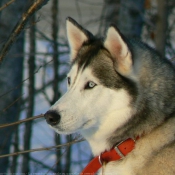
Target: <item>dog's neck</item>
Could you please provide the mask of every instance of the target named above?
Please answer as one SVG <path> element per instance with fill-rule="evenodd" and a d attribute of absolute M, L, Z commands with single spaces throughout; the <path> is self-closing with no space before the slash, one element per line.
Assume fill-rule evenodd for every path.
<path fill-rule="evenodd" d="M 116 144 L 116 143 L 126 139 L 128 138 L 125 134 L 124 136 L 122 131 L 120 134 L 120 137 L 111 140 L 113 142 L 109 141 L 112 135 L 116 132 L 116 128 L 123 126 L 132 115 L 131 111 L 130 113 L 130 108 L 126 108 L 121 110 L 115 115 L 114 116 L 112 112 L 110 117 L 111 119 L 111 121 L 106 122 L 105 120 L 102 125 L 92 127 L 88 129 L 80 131 L 80 133 L 88 142 L 89 143 L 92 150 L 92 152 L 94 155 L 95 156 L 100 155 L 102 152 L 110 150 L 114 145 L 112 144 Z M 117 123 L 116 118 L 116 115 L 120 115 L 124 119 L 119 122 Z M 118 125 L 117 126 L 112 123 L 113 120 L 115 124 L 115 121 Z M 118 133 L 119 135 L 119 130 Z M 128 115 L 129 113 L 129 117 Z M 109 118 L 109 115 L 108 116 Z"/>
<path fill-rule="evenodd" d="M 104 139 L 104 137 L 101 138 L 103 139 L 97 139 L 94 137 L 93 137 L 94 135 L 89 136 L 85 133 L 82 133 L 82 134 L 86 140 L 87 140 L 91 147 L 92 152 L 94 156 L 98 156 L 105 152 L 107 152 L 114 148 L 115 146 L 121 144 L 119 143 L 124 143 L 125 141 L 129 139 L 134 141 L 134 142 L 140 138 L 139 136 L 132 138 L 123 138 L 123 140 L 117 141 L 112 145 L 106 140 L 108 139 Z"/>
<path fill-rule="evenodd" d="M 86 131 L 81 132 L 81 135 L 86 139 L 90 146 L 93 154 L 95 156 L 99 155 L 103 152 L 107 150 L 110 150 L 111 148 L 111 147 L 107 141 L 106 137 L 98 137 L 94 134 L 90 134 L 96 132 L 92 128 L 91 131 L 86 132 Z"/>
<path fill-rule="evenodd" d="M 93 140 L 88 140 L 86 139 L 88 142 L 91 148 L 92 152 L 94 156 L 100 155 L 102 153 L 107 150 L 110 150 L 111 146 L 110 148 L 109 144 L 106 143 L 108 142 L 103 141 L 97 141 L 97 142 L 92 139 Z"/>

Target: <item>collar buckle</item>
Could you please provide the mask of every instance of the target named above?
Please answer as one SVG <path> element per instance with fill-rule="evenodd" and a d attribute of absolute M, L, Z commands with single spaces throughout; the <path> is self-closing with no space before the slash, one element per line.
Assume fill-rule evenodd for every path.
<path fill-rule="evenodd" d="M 98 157 L 98 158 L 100 165 L 103 165 L 101 159 L 101 153 Z"/>
<path fill-rule="evenodd" d="M 135 146 L 135 144 L 136 140 L 131 138 L 124 140 L 118 143 L 114 148 L 115 150 L 121 158 L 124 158 L 126 155 L 121 152 L 120 144 L 121 145 L 123 143 L 129 141 L 127 140 L 131 140 Z M 124 147 L 124 151 L 125 150 L 128 148 Z"/>

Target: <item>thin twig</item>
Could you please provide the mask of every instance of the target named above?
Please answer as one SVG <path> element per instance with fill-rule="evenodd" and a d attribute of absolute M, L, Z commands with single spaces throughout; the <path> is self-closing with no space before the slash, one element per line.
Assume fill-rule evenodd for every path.
<path fill-rule="evenodd" d="M 37 33 L 44 39 L 51 43 L 53 43 L 55 42 L 43 33 L 43 32 L 36 28 Z M 56 42 L 59 46 L 67 47 L 68 49 L 68 43 L 64 43 Z M 60 54 L 60 51 L 59 52 Z"/>
<path fill-rule="evenodd" d="M 52 169 L 54 169 L 55 166 L 58 166 L 58 162 L 59 163 L 61 159 L 67 151 L 66 149 L 61 155 L 57 161 L 56 160 L 56 164 L 55 162 L 54 165 L 44 174 L 47 175 L 48 175 Z"/>
<path fill-rule="evenodd" d="M 8 6 L 14 2 L 16 0 L 11 0 L 5 4 L 1 7 L 0 6 L 0 11 L 1 11 Z"/>
<path fill-rule="evenodd" d="M 4 45 L 1 51 L 0 52 L 0 64 L 1 64 L 4 58 L 8 52 L 12 45 L 16 40 L 19 35 L 24 29 L 24 28 L 26 25 L 31 16 L 44 5 L 50 0 L 35 0 L 31 6 L 23 13 L 21 18 L 11 33 L 7 41 Z"/>
<path fill-rule="evenodd" d="M 30 162 L 31 161 L 35 163 L 41 167 L 48 169 L 51 169 L 49 170 L 54 171 L 54 169 L 53 169 L 49 166 L 45 164 L 44 165 L 44 161 L 43 163 L 41 159 L 41 161 L 35 158 L 30 156 L 29 160 L 30 158 Z"/>
<path fill-rule="evenodd" d="M 57 149 L 63 147 L 72 145 L 72 144 L 81 142 L 85 140 L 86 139 L 83 139 L 79 140 L 74 140 L 68 143 L 63 144 L 49 147 L 43 148 L 39 148 L 33 149 L 22 151 L 12 153 L 3 155 L 0 155 L 0 159 L 1 158 L 12 156 L 16 156 L 20 154 L 25 154 L 26 153 L 40 151 L 44 151 L 51 150 L 55 148 Z"/>
<path fill-rule="evenodd" d="M 32 117 L 26 119 L 20 120 L 19 121 L 7 124 L 4 124 L 0 125 L 0 129 L 3 128 L 11 126 L 20 124 L 25 122 L 29 122 L 28 121 L 40 118 L 43 118 L 44 116 L 44 114 L 42 114 Z"/>
<path fill-rule="evenodd" d="M 25 79 L 21 81 L 23 82 L 20 83 L 15 87 L 11 89 L 4 93 L 5 94 L 0 95 L 0 99 L 1 98 L 11 92 L 19 88 L 20 86 L 21 88 L 21 86 L 25 81 L 29 80 L 30 76 Z M 49 64 L 54 60 L 51 60 L 49 61 L 43 65 L 38 66 L 38 67 L 35 72 L 34 74 L 38 73 L 40 69 L 48 64 Z"/>
<path fill-rule="evenodd" d="M 4 112 L 7 110 L 21 99 L 23 95 L 22 95 L 16 99 L 10 104 L 2 110 Z M 1 112 L 2 111 L 0 111 L 0 112 Z"/>

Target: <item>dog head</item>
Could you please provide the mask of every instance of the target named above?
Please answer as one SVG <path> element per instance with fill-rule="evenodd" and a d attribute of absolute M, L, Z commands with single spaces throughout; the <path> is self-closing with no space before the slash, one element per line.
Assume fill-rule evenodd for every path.
<path fill-rule="evenodd" d="M 112 26 L 108 29 L 107 35 L 104 41 L 95 37 L 88 31 L 83 28 L 71 18 L 67 18 L 67 34 L 71 52 L 70 57 L 72 64 L 71 69 L 67 76 L 68 91 L 55 103 L 45 115 L 48 124 L 57 132 L 61 134 L 67 134 L 79 131 L 86 139 L 93 140 L 106 139 L 116 128 L 120 127 L 129 120 L 132 113 L 130 104 L 132 100 L 128 93 L 129 92 L 133 92 L 132 82 L 124 77 L 131 75 L 132 69 L 132 60 L 130 51 L 116 28 Z"/>
<path fill-rule="evenodd" d="M 158 125 L 167 117 L 171 115 L 175 107 L 171 95 L 175 96 L 173 89 L 175 85 L 174 81 L 175 73 L 170 63 L 166 60 L 161 58 L 151 49 L 142 43 L 126 40 L 115 26 L 110 26 L 107 31 L 105 38 L 97 38 L 71 18 L 67 18 L 67 34 L 70 47 L 70 59 L 72 63 L 70 71 L 67 77 L 68 90 L 50 109 L 45 115 L 48 124 L 57 132 L 61 134 L 67 134 L 79 132 L 87 139 L 91 146 L 94 154 L 98 154 L 114 145 L 118 141 L 125 138 L 137 136 L 144 133 L 145 134 Z M 167 103 L 169 107 L 167 108 Z"/>

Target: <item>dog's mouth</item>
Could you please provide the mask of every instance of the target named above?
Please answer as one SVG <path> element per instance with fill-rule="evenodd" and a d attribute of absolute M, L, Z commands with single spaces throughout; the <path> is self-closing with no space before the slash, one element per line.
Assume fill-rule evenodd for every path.
<path fill-rule="evenodd" d="M 72 128 L 70 125 L 62 125 L 60 124 L 61 125 L 57 125 L 51 126 L 51 125 L 49 126 L 57 132 L 57 133 L 62 134 L 70 134 L 81 131 L 85 129 L 87 129 L 91 127 L 93 122 L 92 123 L 92 119 L 89 119 L 89 120 L 85 122 L 80 126 L 76 128 L 74 126 L 79 126 L 75 124 L 71 126 L 73 126 Z"/>
<path fill-rule="evenodd" d="M 89 119 L 89 120 L 85 122 L 82 126 L 82 128 L 86 127 L 90 125 L 91 125 L 92 121 L 92 119 Z"/>

